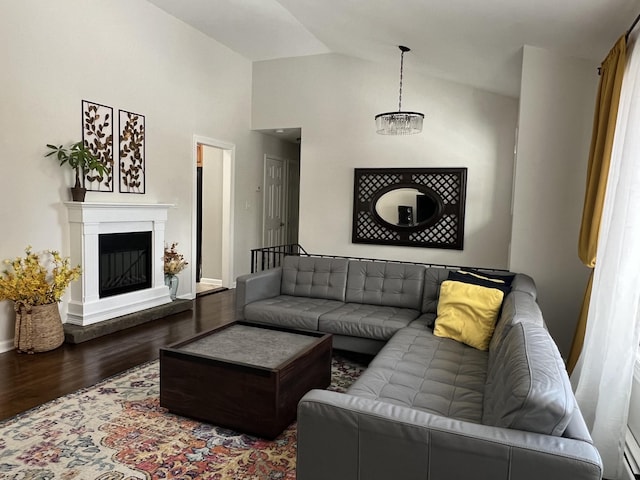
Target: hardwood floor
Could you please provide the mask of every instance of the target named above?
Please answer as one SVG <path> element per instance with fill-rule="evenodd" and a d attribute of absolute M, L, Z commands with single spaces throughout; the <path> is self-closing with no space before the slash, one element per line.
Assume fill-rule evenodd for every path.
<path fill-rule="evenodd" d="M 95 383 L 139 364 L 159 358 L 159 348 L 190 337 L 194 334 L 234 320 L 235 290 L 227 290 L 217 293 L 197 297 L 192 310 L 173 315 L 76 345 L 66 344 L 53 351 L 29 355 L 12 351 L 0 354 L 0 420 L 8 418 L 41 404 Z"/>

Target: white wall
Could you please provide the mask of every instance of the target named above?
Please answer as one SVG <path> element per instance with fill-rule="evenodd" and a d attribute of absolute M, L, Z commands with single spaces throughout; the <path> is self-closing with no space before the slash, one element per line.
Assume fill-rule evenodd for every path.
<path fill-rule="evenodd" d="M 203 207 L 202 230 L 202 279 L 222 281 L 222 231 L 221 227 L 222 221 L 223 150 L 203 145 L 203 165 L 202 170 L 203 174 L 202 203 Z"/>
<path fill-rule="evenodd" d="M 302 126 L 300 226 L 300 243 L 310 252 L 463 265 L 502 267 L 531 274 L 538 285 L 540 303 L 551 332 L 565 355 L 569 348 L 588 272 L 577 259 L 576 247 L 582 206 L 597 76 L 593 63 L 567 58 L 540 49 L 525 47 L 522 89 L 518 115 L 518 100 L 412 73 L 409 56 L 405 60 L 403 107 L 426 114 L 423 133 L 407 137 L 386 137 L 375 134 L 373 115 L 394 109 L 397 98 L 397 72 L 395 66 L 380 66 L 338 55 L 325 55 L 254 63 L 252 127 Z M 360 167 L 438 167 L 468 167 L 468 178 L 464 251 L 351 244 L 353 169 Z M 515 129 L 519 121 L 517 173 L 513 172 Z"/>
<path fill-rule="evenodd" d="M 550 330 L 563 354 L 568 354 L 586 284 L 588 269 L 582 265 L 577 256 L 577 244 L 583 203 L 597 80 L 596 64 L 566 57 L 538 48 L 526 46 L 524 50 L 519 116 L 519 127 L 514 194 L 513 226 L 510 265 L 511 270 L 527 272 L 534 278 L 538 287 L 538 300 Z"/>
<path fill-rule="evenodd" d="M 419 75 L 411 69 L 411 57 L 405 57 L 403 107 L 407 109 L 426 113 L 423 134 L 404 137 L 381 136 L 375 133 L 374 115 L 397 107 L 398 65 L 378 65 L 335 54 L 256 62 L 253 69 L 253 104 L 252 124 L 254 128 L 302 127 L 300 218 L 300 243 L 309 252 L 464 265 L 507 267 L 511 224 L 510 209 L 517 103 L 515 99 L 486 92 L 466 86 Z M 369 167 L 468 167 L 465 237 L 464 251 L 356 244 L 351 243 L 353 192 L 353 169 Z"/>
<path fill-rule="evenodd" d="M 0 90 L 2 98 L 0 113 L 0 181 L 5 207 L 0 210 L 0 259 L 18 257 L 29 243 L 35 250 L 56 249 L 69 255 L 69 231 L 64 201 L 69 200 L 68 188 L 71 184 L 71 171 L 61 169 L 53 160 L 43 158 L 46 143 L 65 143 L 81 139 L 81 103 L 83 99 L 131 111 L 146 115 L 146 195 L 88 192 L 87 201 L 116 202 L 171 203 L 177 206 L 169 212 L 166 235 L 167 241 L 177 241 L 181 251 L 191 263 L 194 259 L 191 236 L 194 213 L 195 162 L 193 151 L 193 134 L 217 139 L 236 145 L 234 275 L 249 272 L 249 249 L 257 246 L 260 237 L 261 199 L 254 190 L 262 181 L 262 166 L 265 142 L 263 135 L 250 131 L 250 116 L 252 65 L 249 61 L 143 0 L 111 0 L 107 1 L 61 0 L 54 2 L 25 0 L 0 3 L 0 61 Z M 15 315 L 10 302 L 0 302 L 0 351 L 11 348 Z M 188 278 L 195 274 L 191 264 L 182 274 L 179 295 L 193 295 Z M 63 319 L 67 308 L 62 304 Z"/>

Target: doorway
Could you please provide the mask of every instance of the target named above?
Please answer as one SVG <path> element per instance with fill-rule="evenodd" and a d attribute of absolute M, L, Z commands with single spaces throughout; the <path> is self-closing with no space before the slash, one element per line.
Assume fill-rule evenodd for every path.
<path fill-rule="evenodd" d="M 206 137 L 194 136 L 194 152 L 195 212 L 193 220 L 193 249 L 196 261 L 193 269 L 192 288 L 196 295 L 208 293 L 224 288 L 230 288 L 233 276 L 232 265 L 233 253 L 232 249 L 233 221 L 233 185 L 235 150 L 235 145 Z"/>
<path fill-rule="evenodd" d="M 266 154 L 264 158 L 263 203 L 263 247 L 269 247 L 298 243 L 299 203 L 299 163 Z"/>

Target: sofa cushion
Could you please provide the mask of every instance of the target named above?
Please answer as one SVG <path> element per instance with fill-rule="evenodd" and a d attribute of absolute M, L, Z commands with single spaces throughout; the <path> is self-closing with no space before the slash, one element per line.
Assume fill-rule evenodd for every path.
<path fill-rule="evenodd" d="M 425 283 L 424 287 L 421 311 L 424 313 L 436 313 L 441 284 L 445 279 L 446 281 L 451 270 L 437 267 L 428 267 L 425 271 Z"/>
<path fill-rule="evenodd" d="M 282 269 L 281 294 L 286 295 L 318 298 L 341 301 L 345 301 L 345 289 L 347 276 L 348 260 L 340 258 L 327 258 L 296 256 L 288 256 L 283 259 Z"/>
<path fill-rule="evenodd" d="M 257 301 L 245 306 L 244 313 L 244 318 L 249 321 L 253 321 L 294 328 L 318 330 L 318 320 L 322 314 L 340 307 L 344 303 L 334 300 L 290 296 L 286 295 L 279 296 Z"/>
<path fill-rule="evenodd" d="M 503 281 L 487 278 L 471 273 L 467 273 L 463 271 L 451 271 L 446 279 L 450 280 L 477 285 L 489 288 L 495 288 L 501 290 L 505 296 L 511 291 L 511 287 Z"/>
<path fill-rule="evenodd" d="M 529 275 L 519 273 L 515 275 L 511 285 L 512 290 L 520 291 L 528 294 L 535 299 L 537 298 L 537 289 L 534 281 Z"/>
<path fill-rule="evenodd" d="M 488 350 L 490 341 L 492 336 L 499 311 L 503 300 L 504 292 L 497 288 L 490 288 L 470 283 L 447 280 L 442 283 L 434 331 L 434 335 L 441 337 L 450 338 L 480 350 Z"/>
<path fill-rule="evenodd" d="M 436 317 L 436 313 L 424 313 L 409 324 L 409 328 L 428 329 L 426 328 L 432 329 L 435 322 Z"/>
<path fill-rule="evenodd" d="M 469 347 L 449 339 L 435 337 L 430 330 L 415 328 L 404 328 L 394 335 L 371 362 L 368 368 L 348 390 L 349 394 L 415 408 L 455 419 L 479 423 L 482 418 L 482 400 L 486 375 L 487 353 Z"/>
<path fill-rule="evenodd" d="M 423 297 L 421 311 L 424 313 L 436 313 L 437 309 L 440 287 L 443 281 L 448 279 L 449 273 L 454 270 L 437 267 L 427 267 L 425 271 L 425 281 L 423 293 Z M 515 290 L 525 292 L 535 299 L 537 294 L 535 284 L 533 280 L 530 276 L 519 273 L 515 274 L 511 282 L 511 291 Z"/>
<path fill-rule="evenodd" d="M 495 360 L 487 374 L 482 420 L 483 424 L 529 431 L 544 434 L 561 436 L 571 419 L 575 406 L 575 400 L 563 361 L 553 340 L 544 327 L 526 322 L 521 322 L 512 326 L 499 347 Z"/>
<path fill-rule="evenodd" d="M 319 320 L 319 330 L 329 333 L 383 340 L 388 340 L 400 329 L 406 326 L 419 315 L 419 311 L 410 309 L 355 303 L 348 303 L 321 316 Z"/>
<path fill-rule="evenodd" d="M 346 302 L 406 308 L 418 310 L 421 306 L 425 267 L 420 265 L 385 262 L 372 262 L 351 260 L 349 264 L 346 291 Z"/>
<path fill-rule="evenodd" d="M 502 309 L 489 345 L 490 354 L 489 357 L 489 369 L 494 359 L 495 353 L 497 353 L 500 344 L 512 326 L 521 322 L 526 322 L 542 326 L 544 325 L 543 315 L 535 299 L 527 293 L 520 291 L 514 290 L 504 298 Z"/>
<path fill-rule="evenodd" d="M 507 271 L 501 272 L 470 268 L 464 267 L 457 271 L 460 273 L 466 273 L 482 277 L 487 279 L 496 280 L 504 283 L 510 287 L 515 277 L 515 274 Z"/>

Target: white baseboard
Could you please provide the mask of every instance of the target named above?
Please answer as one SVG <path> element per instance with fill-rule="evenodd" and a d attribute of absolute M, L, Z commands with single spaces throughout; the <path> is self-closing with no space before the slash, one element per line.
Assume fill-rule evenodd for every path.
<path fill-rule="evenodd" d="M 221 287 L 222 285 L 222 280 L 220 279 L 216 279 L 206 278 L 202 277 L 199 283 L 203 284 L 217 287 Z"/>
<path fill-rule="evenodd" d="M 2 353 L 10 351 L 14 349 L 14 339 L 8 339 L 10 340 L 5 340 L 1 342 L 0 343 L 0 353 Z"/>

